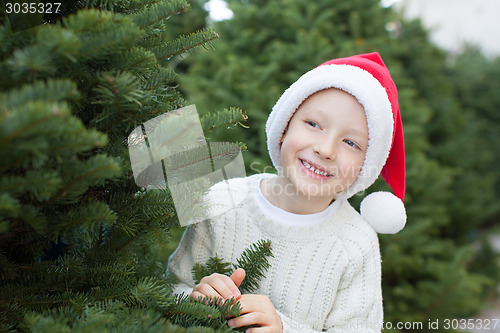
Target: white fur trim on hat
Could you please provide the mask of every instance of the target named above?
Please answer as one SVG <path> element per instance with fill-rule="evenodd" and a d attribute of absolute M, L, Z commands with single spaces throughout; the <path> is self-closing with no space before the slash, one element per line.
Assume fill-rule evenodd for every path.
<path fill-rule="evenodd" d="M 273 108 L 266 124 L 267 143 L 270 156 L 274 166 L 278 169 L 282 167 L 280 141 L 292 116 L 303 101 L 316 92 L 330 88 L 338 88 L 354 96 L 364 108 L 367 119 L 369 140 L 364 163 L 357 179 L 347 190 L 337 196 L 337 198 L 349 198 L 356 193 L 369 187 L 378 177 L 388 157 L 392 142 L 393 124 L 393 117 L 391 105 L 385 89 L 375 77 L 367 71 L 355 66 L 342 64 L 331 64 L 317 67 L 304 74 L 284 92 Z"/>

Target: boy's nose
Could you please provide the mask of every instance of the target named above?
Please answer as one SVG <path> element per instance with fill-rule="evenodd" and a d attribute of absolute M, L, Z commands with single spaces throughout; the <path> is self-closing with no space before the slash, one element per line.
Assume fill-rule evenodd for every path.
<path fill-rule="evenodd" d="M 333 160 L 336 158 L 336 149 L 334 144 L 330 142 L 326 141 L 322 141 L 315 144 L 314 149 L 315 153 L 324 159 Z"/>

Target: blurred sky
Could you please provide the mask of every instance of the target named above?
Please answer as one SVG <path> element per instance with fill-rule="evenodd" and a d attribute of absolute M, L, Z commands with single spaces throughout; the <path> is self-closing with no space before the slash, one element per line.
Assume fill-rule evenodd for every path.
<path fill-rule="evenodd" d="M 432 29 L 431 37 L 433 41 L 445 49 L 452 53 L 460 52 L 465 43 L 471 43 L 480 47 L 484 54 L 488 56 L 500 56 L 500 21 L 498 17 L 500 13 L 500 0 L 400 0 L 395 3 L 395 8 L 403 11 L 406 17 L 411 18 L 420 18 L 426 27 Z"/>
<path fill-rule="evenodd" d="M 218 21 L 222 20 L 229 19 L 231 18 L 233 14 L 231 10 L 227 8 L 227 5 L 225 1 L 221 0 L 211 0 L 205 5 L 205 9 L 209 11 L 210 15 L 213 20 Z"/>
<path fill-rule="evenodd" d="M 500 10 L 500 0 L 381 0 L 381 5 L 385 7 L 393 6 L 397 10 L 401 10 L 409 18 L 420 18 L 425 26 L 432 30 L 431 38 L 437 44 L 452 53 L 460 52 L 465 43 L 471 43 L 479 46 L 487 56 L 500 56 L 500 21 L 498 17 Z M 217 21 L 232 18 L 232 12 L 228 9 L 224 0 L 211 0 L 205 5 L 213 20 Z"/>

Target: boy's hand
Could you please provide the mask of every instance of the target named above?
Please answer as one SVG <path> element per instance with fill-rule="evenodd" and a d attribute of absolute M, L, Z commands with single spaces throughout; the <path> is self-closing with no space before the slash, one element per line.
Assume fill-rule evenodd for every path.
<path fill-rule="evenodd" d="M 275 333 L 282 332 L 282 322 L 272 303 L 268 297 L 264 295 L 242 295 L 239 301 L 242 308 L 241 312 L 241 316 L 232 319 L 228 321 L 228 326 L 237 328 L 239 327 L 256 325 L 260 327 L 249 328 L 245 333 L 268 332 Z"/>
<path fill-rule="evenodd" d="M 233 297 L 238 300 L 241 296 L 241 293 L 238 288 L 245 277 L 245 272 L 242 268 L 237 268 L 230 277 L 222 274 L 215 273 L 209 276 L 206 276 L 201 279 L 199 284 L 195 285 L 190 295 L 191 298 L 197 298 L 206 296 L 216 298 L 229 299 Z"/>

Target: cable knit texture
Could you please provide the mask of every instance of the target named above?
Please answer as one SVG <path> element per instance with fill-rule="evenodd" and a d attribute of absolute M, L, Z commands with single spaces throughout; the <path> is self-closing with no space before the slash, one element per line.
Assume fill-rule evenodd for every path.
<path fill-rule="evenodd" d="M 169 273 L 175 276 L 180 283 L 176 286 L 175 293 L 190 293 L 195 284 L 190 271 L 195 263 L 204 263 L 211 257 L 217 255 L 227 261 L 235 263 L 245 249 L 260 239 L 271 240 L 274 258 L 270 258 L 270 267 L 255 294 L 267 295 L 282 318 L 284 332 L 380 332 L 383 316 L 381 290 L 381 265 L 379 245 L 376 233 L 347 201 L 343 200 L 335 214 L 323 222 L 309 227 L 287 226 L 270 219 L 256 202 L 255 191 L 263 178 L 276 176 L 268 174 L 260 174 L 244 178 L 232 179 L 214 185 L 207 195 L 209 206 L 208 218 L 187 228 L 178 247 L 169 260 Z M 228 195 L 233 196 L 239 204 L 232 207 Z M 239 191 L 243 187 L 249 191 Z"/>

